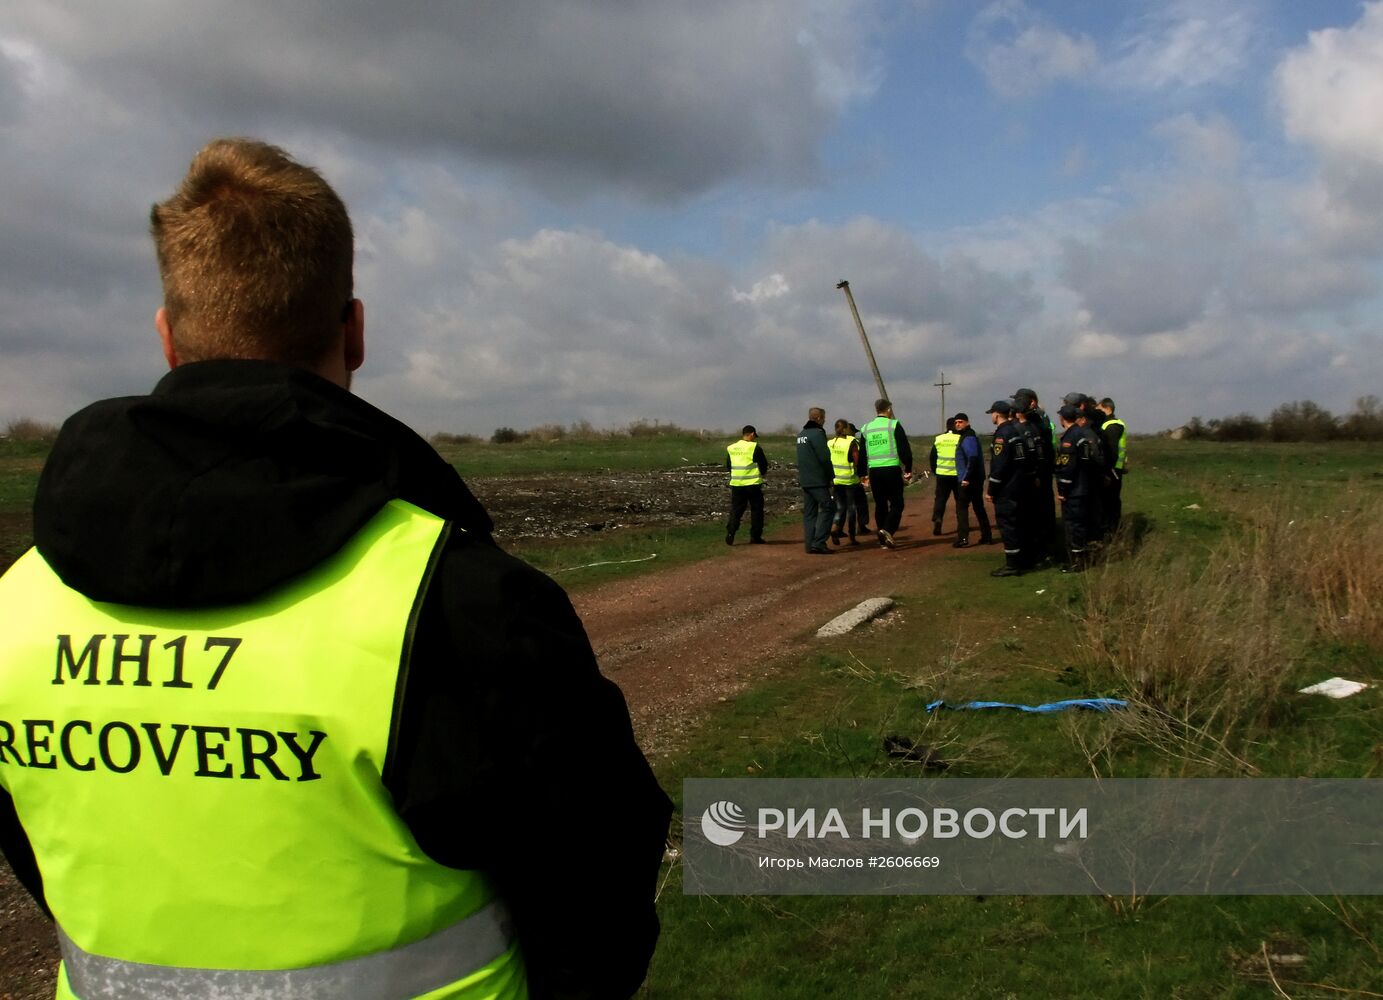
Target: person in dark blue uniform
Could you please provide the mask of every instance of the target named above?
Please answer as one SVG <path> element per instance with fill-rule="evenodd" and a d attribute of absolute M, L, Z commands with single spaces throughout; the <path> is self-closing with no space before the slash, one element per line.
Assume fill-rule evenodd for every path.
<path fill-rule="evenodd" d="M 994 506 L 997 524 L 1004 544 L 1005 564 L 990 573 L 996 577 L 1018 576 L 1024 572 L 1020 515 L 1020 505 L 1029 480 L 1025 443 L 1013 416 L 1010 402 L 998 400 L 985 412 L 991 415 L 996 430 L 992 440 L 989 478 L 987 482 L 987 494 Z"/>
<path fill-rule="evenodd" d="M 1063 432 L 1056 460 L 1056 483 L 1068 553 L 1063 572 L 1081 572 L 1089 565 L 1093 506 L 1092 497 L 1097 496 L 1102 481 L 1103 469 L 1087 428 L 1077 424 L 1081 413 L 1074 405 L 1066 404 L 1058 412 Z"/>

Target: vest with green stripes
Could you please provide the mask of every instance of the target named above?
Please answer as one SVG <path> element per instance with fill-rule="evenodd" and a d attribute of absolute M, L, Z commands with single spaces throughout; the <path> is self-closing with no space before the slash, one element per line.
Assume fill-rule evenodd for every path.
<path fill-rule="evenodd" d="M 896 436 L 897 421 L 881 415 L 871 420 L 861 431 L 865 440 L 869 468 L 901 467 L 901 460 L 897 449 Z"/>
<path fill-rule="evenodd" d="M 849 457 L 850 448 L 856 443 L 853 436 L 837 437 L 828 438 L 828 448 L 831 454 L 834 475 L 833 483 L 837 485 L 857 485 L 860 480 Z"/>
<path fill-rule="evenodd" d="M 91 601 L 63 584 L 35 549 L 28 551 L 0 581 L 0 784 L 10 793 L 38 861 L 62 946 L 59 998 L 212 996 L 397 998 L 406 997 L 519 1000 L 528 990 L 510 921 L 485 875 L 441 866 L 426 857 L 395 810 L 383 779 L 395 733 L 419 602 L 447 534 L 445 522 L 403 501 L 390 502 L 330 559 L 251 603 L 221 608 L 171 611 Z M 503 817 L 476 815 L 473 822 L 503 823 Z"/>
<path fill-rule="evenodd" d="M 949 431 L 936 436 L 934 443 L 937 454 L 937 462 L 935 474 L 941 476 L 955 477 L 957 473 L 956 460 L 955 456 L 961 436 L 953 431 Z"/>
<path fill-rule="evenodd" d="M 1127 443 L 1128 436 L 1127 427 L 1123 420 L 1112 416 L 1106 419 L 1105 424 L 1118 426 L 1123 430 L 1119 438 L 1115 466 L 1116 470 L 1123 471 L 1126 467 Z"/>
<path fill-rule="evenodd" d="M 763 483 L 758 465 L 753 458 L 758 446 L 755 441 L 739 440 L 727 446 L 730 464 L 730 475 L 729 482 L 732 487 L 754 486 Z"/>

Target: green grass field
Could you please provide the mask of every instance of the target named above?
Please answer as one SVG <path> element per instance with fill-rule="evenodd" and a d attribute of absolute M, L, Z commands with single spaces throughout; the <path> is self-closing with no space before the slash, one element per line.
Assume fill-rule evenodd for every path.
<path fill-rule="evenodd" d="M 1383 445 L 1226 444 L 1137 440 L 1124 496 L 1126 516 L 1140 539 L 1106 566 L 1078 578 L 1048 570 L 1005 581 L 988 577 L 992 561 L 947 551 L 894 596 L 900 609 L 891 620 L 780 663 L 773 679 L 717 708 L 685 747 L 654 761 L 660 780 L 678 801 L 684 777 L 922 777 L 916 766 L 887 756 L 882 739 L 895 733 L 939 748 L 954 776 L 1205 776 L 1223 774 L 1383 778 L 1383 717 L 1379 686 L 1341 702 L 1294 694 L 1297 687 L 1338 674 L 1383 686 L 1383 654 L 1376 613 L 1383 544 L 1375 527 L 1383 510 Z M 1383 899 L 1288 897 L 1145 898 L 1115 901 L 1094 897 L 694 897 L 682 895 L 679 868 L 668 864 L 658 902 L 664 931 L 643 995 L 650 998 L 943 997 L 1238 998 L 1383 996 Z M 1127 693 L 1127 671 L 1172 647 L 1134 643 L 1134 622 L 1163 615 L 1186 647 L 1219 651 L 1206 662 L 1221 673 L 1187 682 L 1186 732 L 1209 734 L 1233 756 L 1210 754 L 1192 738 L 1177 752 L 1117 718 L 1091 715 L 926 714 L 922 707 L 933 698 L 1029 701 Z M 567 470 L 670 468 L 718 460 L 723 441 L 686 436 L 603 442 L 455 446 L 444 450 L 467 478 Z M 578 542 L 524 544 L 517 553 L 573 587 L 715 554 L 721 527 L 708 526 L 608 533 Z M 27 543 L 27 511 L 42 456 L 0 445 L 0 546 L 11 556 Z M 1360 603 L 1325 607 L 1340 566 Z M 574 571 L 571 566 L 641 557 L 659 550 L 655 561 Z M 1264 965 L 1263 950 L 1304 957 L 1297 966 Z M 791 441 L 764 443 L 775 462 L 791 459 Z M 1212 713 L 1196 714 L 1201 696 L 1226 701 Z M 1158 676 L 1174 695 L 1183 677 Z"/>
<path fill-rule="evenodd" d="M 664 785 L 677 795 L 686 777 L 925 777 L 918 764 L 896 761 L 884 752 L 884 736 L 901 735 L 939 749 L 956 777 L 1207 776 L 1229 773 L 1216 762 L 1167 753 L 1107 715 L 1034 716 L 997 712 L 927 716 L 923 706 L 936 698 L 1035 702 L 1087 696 L 1127 696 L 1115 674 L 1089 662 L 1079 622 L 1112 573 L 1154 578 L 1186 571 L 1188 588 L 1221 545 L 1245 533 L 1257 510 L 1278 510 L 1289 495 L 1303 521 L 1383 506 L 1380 447 L 1229 446 L 1139 441 L 1125 492 L 1125 516 L 1140 522 L 1145 548 L 1104 569 L 1074 579 L 1049 570 L 1002 582 L 987 577 L 988 564 L 959 554 L 934 560 L 912 586 L 896 594 L 902 621 L 822 644 L 814 653 L 783 665 L 776 678 L 714 714 L 683 753 L 657 764 Z M 1383 899 L 1196 897 L 1108 901 L 1098 897 L 835 897 L 709 898 L 682 896 L 679 871 L 669 865 L 661 902 L 665 933 L 645 992 L 648 997 L 1063 997 L 1194 998 L 1372 996 L 1383 994 Z M 1383 652 L 1373 643 L 1320 637 L 1283 594 L 1284 656 L 1273 668 L 1274 713 L 1270 725 L 1241 724 L 1227 736 L 1259 775 L 1383 777 L 1383 721 L 1378 688 L 1341 702 L 1293 694 L 1296 688 L 1337 673 L 1383 685 Z M 1274 992 L 1261 952 L 1303 954 L 1304 965 L 1271 968 L 1286 993 Z"/>

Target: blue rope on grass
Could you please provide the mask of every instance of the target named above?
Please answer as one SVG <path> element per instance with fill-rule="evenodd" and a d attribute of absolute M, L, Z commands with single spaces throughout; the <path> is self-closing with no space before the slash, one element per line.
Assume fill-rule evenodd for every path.
<path fill-rule="evenodd" d="M 969 710 L 1002 708 L 1013 709 L 1028 713 L 1048 714 L 1072 708 L 1082 708 L 1102 712 L 1117 708 L 1127 707 L 1127 701 L 1111 698 L 1090 698 L 1086 699 L 1072 699 L 1042 704 L 1037 706 L 987 701 L 974 701 L 961 704 L 948 704 L 940 699 L 927 705 L 925 710 L 929 713 L 938 708 L 948 708 L 954 710 Z"/>

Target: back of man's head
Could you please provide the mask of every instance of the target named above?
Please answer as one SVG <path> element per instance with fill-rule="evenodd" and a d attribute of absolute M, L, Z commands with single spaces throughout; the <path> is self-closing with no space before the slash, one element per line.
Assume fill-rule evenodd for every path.
<path fill-rule="evenodd" d="M 352 298 L 353 235 L 348 214 L 340 198 L 315 170 L 297 163 L 279 148 L 250 139 L 232 138 L 213 140 L 197 154 L 177 192 L 151 210 L 151 229 L 163 284 L 165 313 L 180 362 L 228 358 L 271 360 L 311 368 L 329 353 L 340 335 Z"/>
<path fill-rule="evenodd" d="M 810 407 L 808 417 L 810 421 L 820 424 L 825 420 L 826 412 L 823 407 Z"/>
<path fill-rule="evenodd" d="M 892 407 L 891 402 L 885 398 L 876 399 L 875 406 L 875 411 L 877 415 L 882 415 L 888 412 Z"/>

